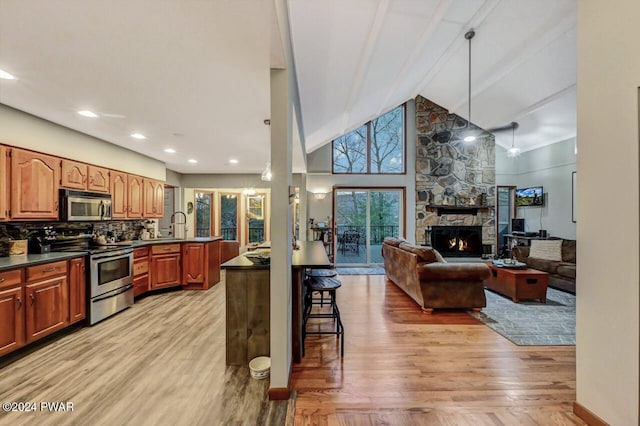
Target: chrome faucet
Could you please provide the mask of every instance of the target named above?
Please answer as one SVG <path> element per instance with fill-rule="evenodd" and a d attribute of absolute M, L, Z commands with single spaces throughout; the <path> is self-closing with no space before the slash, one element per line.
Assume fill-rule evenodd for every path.
<path fill-rule="evenodd" d="M 184 234 L 182 238 L 186 238 L 188 229 L 187 226 L 187 217 L 185 213 L 181 211 L 176 211 L 171 215 L 170 220 L 171 223 L 170 228 L 172 229 L 174 238 L 175 237 L 177 237 L 176 232 L 176 226 L 179 225 L 183 225 L 184 227 Z M 184 221 L 180 222 L 176 222 L 176 215 L 181 215 Z"/>

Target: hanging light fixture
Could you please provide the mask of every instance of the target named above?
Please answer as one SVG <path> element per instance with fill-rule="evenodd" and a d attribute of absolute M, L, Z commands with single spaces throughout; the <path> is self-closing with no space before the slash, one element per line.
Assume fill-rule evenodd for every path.
<path fill-rule="evenodd" d="M 464 37 L 468 40 L 468 58 L 469 56 L 468 65 L 468 107 L 467 128 L 464 135 L 463 140 L 466 142 L 471 142 L 476 140 L 476 135 L 472 131 L 470 127 L 471 123 L 471 40 L 475 35 L 475 31 L 472 29 L 465 33 Z"/>
<path fill-rule="evenodd" d="M 519 126 L 520 125 L 516 122 L 512 122 L 511 124 L 512 132 L 512 144 L 510 148 L 508 149 L 507 154 L 508 157 L 515 157 L 519 156 L 521 151 L 519 148 L 515 147 L 515 131 Z"/>

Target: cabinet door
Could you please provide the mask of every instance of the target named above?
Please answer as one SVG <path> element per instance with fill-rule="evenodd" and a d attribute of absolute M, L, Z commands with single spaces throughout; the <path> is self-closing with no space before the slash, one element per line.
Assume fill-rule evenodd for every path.
<path fill-rule="evenodd" d="M 25 285 L 26 295 L 26 341 L 29 343 L 63 328 L 68 324 L 69 307 L 67 291 L 68 285 L 66 276 L 60 276 Z"/>
<path fill-rule="evenodd" d="M 60 179 L 60 160 L 54 157 L 19 149 L 11 149 L 11 219 L 58 219 L 58 191 Z"/>
<path fill-rule="evenodd" d="M 146 218 L 151 218 L 156 217 L 155 210 L 154 211 L 155 205 L 155 181 L 150 179 L 143 179 L 143 216 Z"/>
<path fill-rule="evenodd" d="M 10 166 L 9 162 L 10 160 L 8 156 L 9 150 L 7 147 L 0 145 L 0 220 L 8 219 L 9 215 L 9 194 L 7 190 L 9 179 L 10 178 L 9 174 Z"/>
<path fill-rule="evenodd" d="M 152 256 L 151 271 L 151 288 L 154 289 L 173 286 L 180 285 L 181 274 L 180 271 L 180 254 L 169 254 L 167 255 L 156 255 Z"/>
<path fill-rule="evenodd" d="M 134 297 L 145 293 L 149 291 L 149 274 L 144 274 L 134 278 L 133 282 L 134 290 Z"/>
<path fill-rule="evenodd" d="M 190 244 L 182 244 L 183 266 L 182 284 L 199 283 L 203 283 L 205 280 L 205 245 L 201 243 Z"/>
<path fill-rule="evenodd" d="M 99 167 L 88 165 L 88 176 L 87 189 L 91 191 L 106 193 L 109 193 L 110 190 L 109 169 Z"/>
<path fill-rule="evenodd" d="M 128 175 L 127 188 L 127 202 L 128 206 L 127 215 L 128 218 L 141 218 L 143 213 L 143 181 L 140 176 L 132 175 Z"/>
<path fill-rule="evenodd" d="M 83 320 L 86 316 L 86 285 L 85 262 L 85 258 L 78 258 L 69 260 L 69 324 Z"/>
<path fill-rule="evenodd" d="M 112 218 L 127 218 L 127 174 L 115 171 L 111 171 L 110 176 L 110 191 L 112 198 Z"/>
<path fill-rule="evenodd" d="M 0 356 L 12 351 L 24 345 L 24 305 L 23 286 L 0 290 Z"/>
<path fill-rule="evenodd" d="M 160 218 L 164 217 L 164 182 L 156 181 L 154 192 L 154 207 L 155 217 Z"/>
<path fill-rule="evenodd" d="M 69 160 L 63 159 L 61 165 L 62 169 L 61 182 L 61 186 L 65 188 L 84 190 L 87 188 L 87 171 L 88 169 L 87 164 Z"/>

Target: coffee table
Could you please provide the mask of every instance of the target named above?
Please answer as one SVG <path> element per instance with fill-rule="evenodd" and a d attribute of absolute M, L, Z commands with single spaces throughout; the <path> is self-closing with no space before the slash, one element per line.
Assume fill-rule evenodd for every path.
<path fill-rule="evenodd" d="M 545 272 L 529 268 L 523 269 L 514 269 L 503 267 L 498 267 L 489 261 L 490 277 L 484 283 L 485 287 L 510 298 L 516 303 L 523 299 L 539 299 L 542 303 L 546 303 L 546 295 L 549 279 L 549 274 Z"/>

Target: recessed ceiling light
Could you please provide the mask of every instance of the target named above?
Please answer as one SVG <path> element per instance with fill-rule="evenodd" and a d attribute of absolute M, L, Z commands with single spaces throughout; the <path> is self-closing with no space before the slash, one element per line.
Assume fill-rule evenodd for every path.
<path fill-rule="evenodd" d="M 137 139 L 141 140 L 146 139 L 146 136 L 140 133 L 132 133 L 130 136 L 135 139 Z"/>
<path fill-rule="evenodd" d="M 240 162 L 236 159 L 230 159 L 229 162 L 231 164 L 237 164 Z"/>
<path fill-rule="evenodd" d="M 12 80 L 17 79 L 13 75 L 1 69 L 0 70 L 0 77 L 1 79 Z"/>
<path fill-rule="evenodd" d="M 167 153 L 175 153 L 176 151 L 177 150 L 170 148 L 168 148 L 164 150 Z"/>
<path fill-rule="evenodd" d="M 191 163 L 197 163 L 198 161 L 194 159 L 189 159 L 188 162 Z"/>
<path fill-rule="evenodd" d="M 91 111 L 87 110 L 81 110 L 76 112 L 79 114 L 85 117 L 95 118 L 99 116 L 95 113 Z"/>

